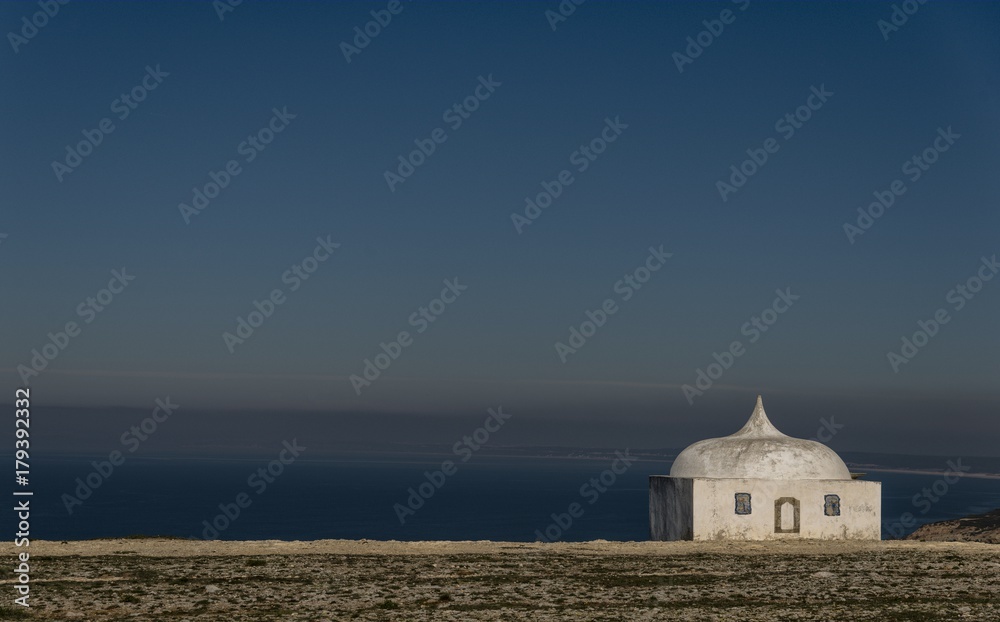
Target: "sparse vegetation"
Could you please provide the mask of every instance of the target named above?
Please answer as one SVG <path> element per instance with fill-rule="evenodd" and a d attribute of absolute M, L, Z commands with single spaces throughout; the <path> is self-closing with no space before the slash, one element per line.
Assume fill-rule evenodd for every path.
<path fill-rule="evenodd" d="M 68 544 L 36 553 L 39 571 L 32 589 L 31 612 L 0 606 L 0 619 L 172 622 L 179 620 L 224 619 L 230 622 L 313 620 L 409 621 L 414 620 L 606 621 L 623 619 L 691 621 L 709 619 L 749 622 L 850 620 L 854 622 L 920 622 L 932 620 L 1000 620 L 1000 564 L 995 547 L 981 544 L 934 544 L 898 542 L 877 544 L 813 543 L 740 546 L 735 543 L 587 543 L 546 546 L 483 543 L 427 546 L 434 553 L 416 552 L 404 543 L 299 543 L 284 546 L 281 555 L 252 543 L 212 544 L 212 554 L 198 555 L 200 543 L 117 542 Z"/>
<path fill-rule="evenodd" d="M 0 620 L 16 620 L 27 619 L 31 617 L 29 612 L 27 609 L 20 606 L 14 606 L 0 605 Z"/>

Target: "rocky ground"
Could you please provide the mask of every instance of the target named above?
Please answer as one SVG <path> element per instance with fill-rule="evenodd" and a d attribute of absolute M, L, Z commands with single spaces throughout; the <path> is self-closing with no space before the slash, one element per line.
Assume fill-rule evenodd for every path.
<path fill-rule="evenodd" d="M 929 541 L 945 541 L 984 542 L 994 544 L 1000 544 L 1000 508 L 987 513 L 965 517 L 961 519 L 937 522 L 922 526 L 906 538 L 910 540 Z"/>
<path fill-rule="evenodd" d="M 205 542 L 156 539 L 31 543 L 31 612 L 10 606 L 15 594 L 11 578 L 3 580 L 0 619 L 171 622 L 195 621 L 484 620 L 605 620 L 876 621 L 880 622 L 937 620 L 986 622 L 1000 620 L 1000 548 L 990 544 L 910 542 L 624 543 L 537 544 L 481 542 L 438 542 L 416 543 L 353 541 L 285 542 Z M 10 561 L 15 553 L 12 543 L 0 546 Z"/>

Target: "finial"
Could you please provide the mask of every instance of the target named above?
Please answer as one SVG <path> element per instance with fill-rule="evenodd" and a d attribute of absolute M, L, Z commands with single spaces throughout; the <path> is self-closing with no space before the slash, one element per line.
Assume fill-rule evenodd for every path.
<path fill-rule="evenodd" d="M 745 425 L 733 436 L 786 436 L 775 428 L 768 418 L 764 409 L 762 401 L 762 396 L 758 395 L 754 409 L 751 416 Z"/>

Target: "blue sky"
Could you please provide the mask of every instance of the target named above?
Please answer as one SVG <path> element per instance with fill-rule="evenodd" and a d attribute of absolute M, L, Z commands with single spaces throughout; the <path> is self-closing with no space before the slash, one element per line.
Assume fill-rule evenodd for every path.
<path fill-rule="evenodd" d="M 78 312 L 123 267 L 136 278 L 30 383 L 45 403 L 64 406 L 142 406 L 163 394 L 205 409 L 267 408 L 424 414 L 481 411 L 499 401 L 542 417 L 555 411 L 600 425 L 622 415 L 695 423 L 720 412 L 733 431 L 749 413 L 756 392 L 820 403 L 833 395 L 857 400 L 939 400 L 965 409 L 970 444 L 997 404 L 999 282 L 990 281 L 958 311 L 945 298 L 1000 250 L 998 223 L 1000 6 L 983 3 L 926 3 L 886 40 L 877 24 L 893 12 L 886 3 L 629 3 L 590 1 L 552 29 L 545 14 L 559 3 L 406 3 L 350 63 L 340 48 L 387 3 L 243 3 L 220 19 L 210 3 L 69 3 L 3 61 L 3 126 L 0 273 L 3 376 L 10 391 L 23 382 L 17 370 Z M 943 307 L 951 320 L 896 373 L 886 356 Z M 349 380 L 402 331 L 411 332 L 412 344 L 359 395 Z M 520 234 L 510 218 L 565 168 L 575 180 Z M 849 242 L 843 228 L 898 178 L 908 189 L 864 234 Z M 564 363 L 554 348 L 610 297 L 620 309 Z M 222 337 L 278 287 L 287 298 L 232 354 Z M 746 350 L 692 406 L 681 390 L 737 339 Z M 187 224 L 178 208 L 233 159 L 242 172 Z M 116 128 L 60 182 L 51 166 L 106 117 Z M 722 201 L 716 185 L 771 137 L 779 147 L 739 190 Z M 384 175 L 439 127 L 447 138 L 392 192 Z M 469 287 L 421 334 L 408 319 L 455 278 Z M 626 302 L 614 287 L 660 245 L 673 256 Z M 340 245 L 295 292 L 281 276 L 327 237 Z M 741 329 L 787 289 L 801 297 L 753 344 Z M 733 21 L 680 73 L 673 57 L 726 9 Z M 627 126 L 583 172 L 571 163 L 572 154 L 599 136 L 608 118 Z M 959 136 L 915 182 L 901 169 L 948 128 Z M 239 145 L 270 123 L 276 108 L 295 116 L 250 163 Z M 149 66 L 167 74 L 123 120 L 112 102 L 141 84 Z M 813 87 L 832 93 L 788 139 L 774 124 L 808 102 Z M 499 83 L 457 129 L 443 113 L 476 93 L 481 78 Z M 5 32 L 18 32 L 39 5 L 5 2 L 0 10 Z M 939 422 L 921 414 L 919 427 L 931 436 Z"/>

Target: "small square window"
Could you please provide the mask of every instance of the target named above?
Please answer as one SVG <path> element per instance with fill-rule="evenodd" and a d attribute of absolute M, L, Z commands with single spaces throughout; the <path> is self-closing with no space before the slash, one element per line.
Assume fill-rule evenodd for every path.
<path fill-rule="evenodd" d="M 735 513 L 738 515 L 748 515 L 752 513 L 751 502 L 751 497 L 750 493 L 735 493 Z"/>
<path fill-rule="evenodd" d="M 825 516 L 840 516 L 841 512 L 840 507 L 840 497 L 835 494 L 825 495 L 824 512 Z"/>

